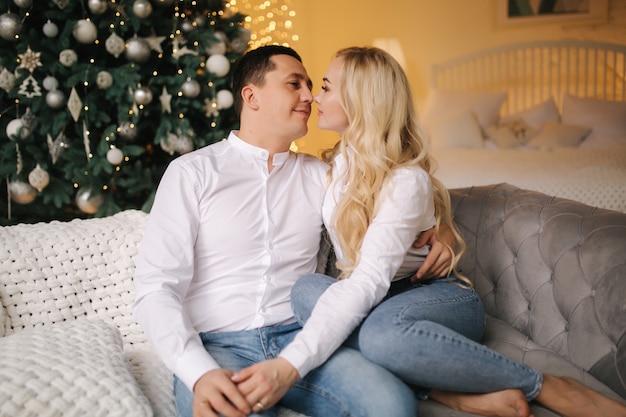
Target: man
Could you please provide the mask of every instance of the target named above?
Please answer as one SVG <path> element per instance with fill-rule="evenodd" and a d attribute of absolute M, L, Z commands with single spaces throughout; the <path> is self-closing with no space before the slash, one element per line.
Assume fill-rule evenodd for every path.
<path fill-rule="evenodd" d="M 255 393 L 255 387 L 265 383 L 285 393 L 280 404 L 311 416 L 353 415 L 358 416 L 415 416 L 417 405 L 411 390 L 392 374 L 368 362 L 355 349 L 341 348 L 323 365 L 301 379 L 291 388 L 275 383 L 286 378 L 275 375 L 237 382 L 236 371 L 277 356 L 300 329 L 293 316 L 290 304 L 290 289 L 299 276 L 315 271 L 322 227 L 321 207 L 326 185 L 326 166 L 313 156 L 289 153 L 290 142 L 306 134 L 312 104 L 311 81 L 296 51 L 279 46 L 267 46 L 249 52 L 239 61 L 233 76 L 235 103 L 241 122 L 240 131 L 231 133 L 227 140 L 179 157 L 171 163 L 161 181 L 146 229 L 135 276 L 136 290 L 135 315 L 155 350 L 175 376 L 174 388 L 178 415 L 213 416 L 239 417 L 254 413 L 272 416 Z M 294 372 L 293 367 L 285 366 L 285 372 Z M 441 271 L 441 258 L 435 262 Z"/>

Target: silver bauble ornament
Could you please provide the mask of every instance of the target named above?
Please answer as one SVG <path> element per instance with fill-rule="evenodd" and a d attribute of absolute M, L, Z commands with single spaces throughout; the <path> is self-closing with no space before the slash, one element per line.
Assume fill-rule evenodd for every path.
<path fill-rule="evenodd" d="M 145 105 L 149 104 L 152 100 L 153 98 L 153 94 L 150 88 L 146 87 L 140 87 L 135 90 L 133 95 L 135 102 L 139 105 Z"/>
<path fill-rule="evenodd" d="M 78 57 L 77 53 L 74 50 L 70 49 L 64 49 L 66 50 L 62 50 L 59 54 L 59 62 L 64 66 L 69 68 L 70 67 L 77 61 Z"/>
<path fill-rule="evenodd" d="M 33 0 L 13 0 L 16 5 L 21 8 L 29 8 L 32 6 L 33 2 Z"/>
<path fill-rule="evenodd" d="M 105 89 L 110 88 L 113 82 L 113 78 L 111 74 L 109 72 L 105 71 L 100 71 L 97 75 L 96 79 L 96 83 L 99 89 Z"/>
<path fill-rule="evenodd" d="M 181 28 L 183 32 L 188 33 L 193 31 L 194 30 L 194 26 L 192 22 L 187 20 L 186 20 L 181 24 Z"/>
<path fill-rule="evenodd" d="M 58 80 L 53 76 L 49 75 L 44 78 L 42 84 L 45 90 L 50 91 L 56 90 L 58 87 Z"/>
<path fill-rule="evenodd" d="M 124 158 L 124 154 L 123 153 L 120 149 L 116 148 L 112 148 L 107 151 L 106 158 L 109 163 L 113 165 L 120 165 Z"/>
<path fill-rule="evenodd" d="M 137 134 L 137 130 L 135 125 L 129 121 L 125 121 L 118 127 L 118 131 L 120 136 L 125 139 L 132 140 L 136 138 Z"/>
<path fill-rule="evenodd" d="M 13 140 L 20 139 L 24 139 L 28 137 L 31 133 L 30 129 L 29 129 L 24 125 L 24 121 L 20 118 L 18 119 L 14 119 L 9 122 L 6 127 L 6 133 L 9 139 Z"/>
<path fill-rule="evenodd" d="M 84 44 L 89 44 L 94 42 L 97 38 L 97 28 L 94 23 L 89 20 L 83 19 L 77 21 L 72 33 L 74 37 L 80 42 Z"/>
<path fill-rule="evenodd" d="M 182 85 L 181 90 L 184 96 L 187 97 L 192 98 L 196 97 L 200 94 L 201 90 L 201 88 L 200 84 L 196 80 L 188 78 Z"/>
<path fill-rule="evenodd" d="M 136 63 L 143 63 L 147 61 L 150 57 L 151 49 L 149 43 L 144 39 L 135 35 L 127 41 L 126 46 L 126 55 L 127 59 Z"/>
<path fill-rule="evenodd" d="M 234 101 L 233 93 L 228 90 L 221 90 L 216 93 L 217 108 L 220 109 L 227 109 L 229 108 L 233 105 Z"/>
<path fill-rule="evenodd" d="M 138 17 L 143 19 L 149 17 L 152 12 L 152 4 L 147 0 L 136 0 L 133 4 L 132 9 L 133 13 Z"/>
<path fill-rule="evenodd" d="M 0 37 L 6 40 L 11 41 L 16 41 L 16 35 L 18 35 L 21 29 L 21 19 L 19 15 L 9 12 L 4 14 L 0 15 Z"/>
<path fill-rule="evenodd" d="M 208 47 L 205 50 L 208 55 L 222 54 L 222 55 L 226 53 L 228 40 L 227 36 L 224 32 L 220 31 L 216 31 L 214 35 L 218 39 Z"/>
<path fill-rule="evenodd" d="M 65 103 L 65 96 L 63 92 L 57 89 L 58 90 L 53 90 L 48 92 L 45 99 L 48 106 L 54 109 L 61 108 Z"/>
<path fill-rule="evenodd" d="M 99 209 L 104 201 L 104 197 L 101 192 L 95 191 L 89 187 L 79 189 L 76 195 L 75 201 L 79 209 L 83 212 L 87 214 L 95 214 Z"/>
<path fill-rule="evenodd" d="M 242 53 L 248 49 L 251 38 L 251 31 L 245 28 L 241 28 L 239 36 L 234 39 L 231 44 L 233 50 L 238 53 Z"/>
<path fill-rule="evenodd" d="M 120 36 L 113 32 L 105 41 L 105 49 L 111 54 L 117 58 L 125 51 L 126 47 L 124 40 Z"/>
<path fill-rule="evenodd" d="M 50 183 L 50 178 L 48 172 L 41 168 L 38 163 L 35 168 L 29 173 L 28 178 L 30 185 L 34 187 L 39 193 Z"/>
<path fill-rule="evenodd" d="M 17 6 L 22 8 L 23 9 L 27 9 L 31 6 L 33 5 L 33 0 L 13 0 L 13 4 L 14 2 Z"/>
<path fill-rule="evenodd" d="M 206 62 L 206 67 L 209 71 L 213 73 L 219 77 L 222 77 L 226 75 L 230 69 L 230 61 L 224 55 L 220 54 L 216 54 L 209 57 Z"/>
<path fill-rule="evenodd" d="M 107 0 L 88 0 L 88 7 L 91 12 L 95 14 L 101 14 L 107 11 L 109 5 Z"/>
<path fill-rule="evenodd" d="M 37 195 L 37 190 L 32 186 L 28 183 L 20 180 L 17 180 L 9 182 L 8 187 L 9 192 L 11 200 L 19 204 L 27 204 L 31 203 L 36 199 Z"/>
<path fill-rule="evenodd" d="M 48 20 L 44 25 L 42 29 L 43 32 L 48 38 L 52 38 L 57 36 L 59 32 L 59 30 L 58 26 L 54 23 L 52 21 Z"/>

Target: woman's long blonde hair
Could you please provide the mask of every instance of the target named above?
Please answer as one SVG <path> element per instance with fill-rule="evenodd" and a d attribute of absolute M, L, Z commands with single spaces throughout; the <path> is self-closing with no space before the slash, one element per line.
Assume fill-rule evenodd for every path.
<path fill-rule="evenodd" d="M 361 245 L 368 226 L 376 214 L 380 191 L 396 167 L 419 166 L 429 174 L 433 188 L 437 232 L 442 222 L 449 225 L 458 243 L 449 273 L 456 268 L 458 260 L 465 250 L 465 244 L 452 222 L 449 192 L 433 175 L 434 162 L 426 150 L 427 145 L 421 134 L 410 88 L 405 72 L 391 55 L 380 49 L 371 47 L 352 47 L 338 51 L 335 57 L 342 60 L 339 80 L 341 103 L 350 124 L 335 147 L 324 152 L 321 156 L 331 167 L 328 175 L 332 175 L 334 157 L 341 153 L 349 162 L 349 167 L 342 182 L 348 186 L 344 196 L 338 204 L 332 221 L 344 256 L 343 262 L 337 265 L 342 272 L 340 278 L 347 278 L 359 262 Z M 468 286 L 473 286 L 470 280 L 457 273 L 458 277 Z M 348 147 L 350 151 L 349 160 L 347 154 Z"/>

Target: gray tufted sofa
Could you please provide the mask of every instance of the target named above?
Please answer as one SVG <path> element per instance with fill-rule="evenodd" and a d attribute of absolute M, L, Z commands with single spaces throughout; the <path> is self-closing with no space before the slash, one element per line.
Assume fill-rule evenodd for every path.
<path fill-rule="evenodd" d="M 96 414 L 93 402 L 84 402 L 85 398 L 95 398 L 101 410 L 118 410 L 101 415 L 173 417 L 170 374 L 152 352 L 131 314 L 134 263 L 147 214 L 130 210 L 108 218 L 0 227 L 0 361 L 6 361 L 0 368 L 0 417 L 27 415 L 81 415 Z M 624 402 L 626 398 L 626 215 L 502 184 L 451 191 L 455 219 L 469 247 L 460 264 L 463 271 L 472 278 L 490 316 L 484 343 L 542 371 L 575 377 L 590 386 Z M 420 416 L 467 416 L 428 400 L 422 403 Z M 556 415 L 533 404 L 533 413 L 538 417 Z M 114 372 L 99 372 L 99 365 L 109 363 L 116 367 Z M 295 416 L 291 411 L 281 409 L 279 417 Z M 93 382 L 85 388 L 85 378 Z"/>

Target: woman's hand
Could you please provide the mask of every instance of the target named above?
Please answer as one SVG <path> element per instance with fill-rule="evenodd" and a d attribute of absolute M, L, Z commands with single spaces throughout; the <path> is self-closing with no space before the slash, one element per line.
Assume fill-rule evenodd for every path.
<path fill-rule="evenodd" d="M 446 244 L 455 249 L 456 245 L 456 241 L 451 228 L 446 224 L 441 224 L 437 234 L 434 228 L 422 232 L 412 246 L 418 248 L 427 244 L 432 247 L 424 262 L 415 275 L 411 280 L 413 282 L 420 280 L 434 279 L 447 276 L 452 262 L 453 254 L 448 248 Z"/>
<path fill-rule="evenodd" d="M 236 384 L 240 391 L 245 397 L 253 412 L 257 413 L 270 408 L 276 404 L 293 385 L 299 378 L 298 371 L 285 359 L 281 358 L 277 358 L 259 363 L 244 369 L 232 376 L 231 380 Z"/>

